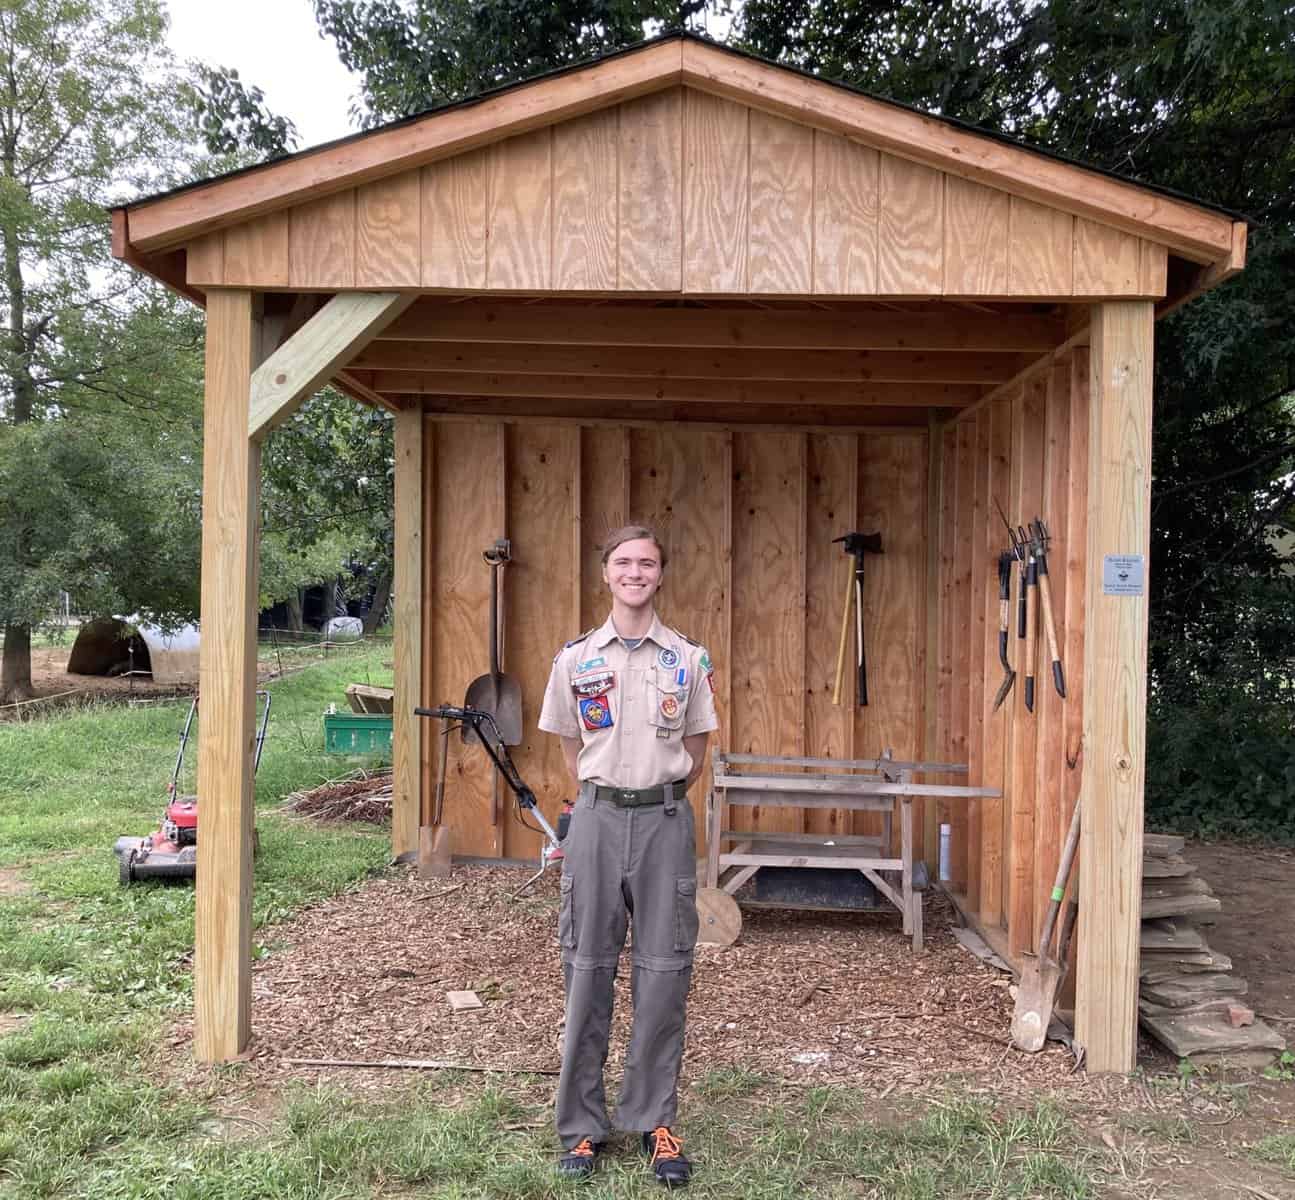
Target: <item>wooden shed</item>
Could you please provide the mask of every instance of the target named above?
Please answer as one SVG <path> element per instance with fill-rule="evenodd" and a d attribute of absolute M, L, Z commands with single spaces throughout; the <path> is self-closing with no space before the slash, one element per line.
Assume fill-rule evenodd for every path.
<path fill-rule="evenodd" d="M 932 860 L 938 823 L 953 825 L 952 891 L 967 916 L 1009 956 L 1031 947 L 1074 801 L 1083 793 L 1076 1024 L 1092 1070 L 1134 1065 L 1143 805 L 1148 538 L 1154 318 L 1242 269 L 1246 227 L 1227 214 L 698 40 L 676 34 L 617 55 L 113 211 L 114 254 L 205 306 L 208 318 L 202 571 L 203 825 L 196 919 L 196 1052 L 208 1061 L 234 1057 L 250 1038 L 251 766 L 260 441 L 324 380 L 396 414 L 395 851 L 413 849 L 434 743 L 411 712 L 415 703 L 455 702 L 486 665 L 487 545 L 506 535 L 514 552 L 505 574 L 504 668 L 522 680 L 527 731 L 515 758 L 551 818 L 571 790 L 556 742 L 534 726 L 554 649 L 604 616 L 597 544 L 609 527 L 639 517 L 662 527 L 672 560 L 660 603 L 664 617 L 712 649 L 724 749 L 769 754 L 965 761 L 969 784 L 1000 788 L 1004 798 L 926 807 L 918 850 Z M 1042 516 L 1054 533 L 1051 580 L 1070 694 L 1060 699 L 1042 662 L 1036 711 L 1025 712 L 1019 686 L 996 712 L 1000 505 L 1015 525 Z M 445 810 L 458 852 L 533 859 L 538 841 L 512 818 L 479 750 L 456 759 Z M 832 539 L 852 529 L 881 533 L 884 553 L 869 560 L 865 599 L 870 705 L 834 707 L 830 698 L 846 560 Z M 752 820 L 849 833 L 839 812 L 756 812 Z M 1128 579 L 1112 585 L 1112 555 L 1126 560 Z"/>

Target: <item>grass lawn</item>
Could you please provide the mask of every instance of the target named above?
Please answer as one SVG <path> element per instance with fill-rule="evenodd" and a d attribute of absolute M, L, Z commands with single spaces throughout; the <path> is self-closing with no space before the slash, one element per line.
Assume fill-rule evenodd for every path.
<path fill-rule="evenodd" d="M 304 1085 L 233 1112 L 226 1099 L 251 1073 L 237 1063 L 214 1073 L 225 1100 L 206 1086 L 167 1082 L 158 1070 L 173 1025 L 191 1006 L 192 887 L 149 883 L 120 888 L 112 848 L 117 835 L 150 831 L 160 811 L 185 704 L 144 708 L 98 707 L 0 727 L 0 1197 L 159 1200 L 331 1200 L 346 1197 L 646 1197 L 660 1194 L 630 1141 L 615 1143 L 589 1186 L 559 1181 L 552 1172 L 551 1079 L 450 1074 L 392 1079 L 377 1095 Z M 953 1093 L 935 1101 L 897 1097 L 883 1109 L 848 1089 L 796 1086 L 730 1069 L 709 1074 L 685 1095 L 682 1122 L 689 1152 L 703 1164 L 690 1195 L 771 1200 L 775 1197 L 1041 1197 L 1068 1200 L 1133 1192 L 1104 1190 L 1112 1172 L 1104 1153 L 1064 1110 L 1046 1103 L 1021 1111 Z M 388 869 L 388 836 L 362 827 L 326 830 L 285 817 L 277 809 L 286 793 L 340 775 L 351 764 L 324 754 L 321 714 L 350 681 L 389 682 L 390 646 L 351 650 L 275 682 L 271 723 L 257 785 L 261 854 L 256 863 L 254 954 L 266 953 L 273 922 Z M 1290 1165 L 1289 1141 L 1277 1139 L 1262 1149 L 1270 1162 Z"/>

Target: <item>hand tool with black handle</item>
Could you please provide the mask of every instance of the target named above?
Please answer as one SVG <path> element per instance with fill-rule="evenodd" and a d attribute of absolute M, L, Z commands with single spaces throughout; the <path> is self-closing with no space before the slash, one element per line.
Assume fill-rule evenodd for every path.
<path fill-rule="evenodd" d="M 1038 577 L 1037 562 L 1030 544 L 1026 541 L 1022 530 L 1022 543 L 1026 550 L 1026 556 L 1023 586 L 1025 597 L 1024 694 L 1025 708 L 1032 713 L 1035 706 L 1035 676 L 1037 653 L 1038 625 Z"/>
<path fill-rule="evenodd" d="M 998 562 L 998 577 L 1000 617 L 998 635 L 998 654 L 1005 675 L 994 698 L 992 711 L 997 711 L 1010 692 L 1017 676 L 1009 661 L 1008 654 L 1010 616 L 1010 598 L 1012 567 L 1015 555 L 1010 551 L 1005 551 L 1000 554 Z"/>
<path fill-rule="evenodd" d="M 1047 638 L 1054 686 L 1059 696 L 1064 699 L 1066 695 L 1066 689 L 1063 665 L 1061 661 L 1047 562 L 1050 537 L 1042 518 L 1038 517 L 1030 524 L 1031 547 L 1037 566 L 1038 585 L 1045 633 Z"/>
<path fill-rule="evenodd" d="M 880 532 L 866 534 L 852 531 L 832 541 L 844 543 L 845 552 L 854 558 L 857 681 L 856 698 L 858 706 L 867 706 L 868 700 L 863 621 L 863 599 L 864 559 L 866 554 L 882 554 Z"/>

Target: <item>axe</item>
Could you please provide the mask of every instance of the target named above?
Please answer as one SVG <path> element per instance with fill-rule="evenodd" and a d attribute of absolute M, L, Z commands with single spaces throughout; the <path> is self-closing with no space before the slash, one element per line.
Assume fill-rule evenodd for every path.
<path fill-rule="evenodd" d="M 832 541 L 844 543 L 845 553 L 854 557 L 854 592 L 856 627 L 857 690 L 857 704 L 864 707 L 868 704 L 863 618 L 863 602 L 864 559 L 866 554 L 882 554 L 881 532 L 866 534 L 852 531 Z"/>

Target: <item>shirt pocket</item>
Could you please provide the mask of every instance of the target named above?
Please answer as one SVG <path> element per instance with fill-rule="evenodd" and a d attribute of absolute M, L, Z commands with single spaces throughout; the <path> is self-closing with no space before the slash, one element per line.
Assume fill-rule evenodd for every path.
<path fill-rule="evenodd" d="M 648 673 L 646 681 L 646 694 L 649 724 L 656 728 L 671 731 L 680 730 L 684 724 L 687 695 L 686 689 L 679 687 L 673 673 L 658 671 Z"/>

